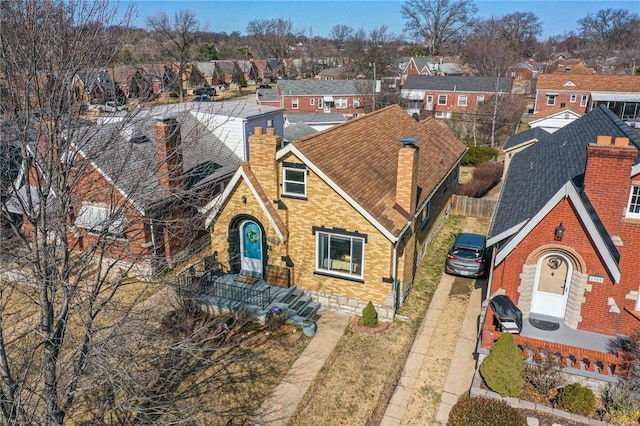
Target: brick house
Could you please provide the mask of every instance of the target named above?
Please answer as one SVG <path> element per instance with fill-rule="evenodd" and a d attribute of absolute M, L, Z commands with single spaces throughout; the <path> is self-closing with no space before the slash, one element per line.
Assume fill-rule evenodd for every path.
<path fill-rule="evenodd" d="M 364 113 L 366 107 L 371 107 L 373 99 L 373 82 L 369 81 L 335 80 L 279 80 L 275 89 L 259 89 L 256 93 L 256 104 L 285 108 L 287 113 L 307 113 L 322 112 L 327 113 L 331 112 L 344 114 L 345 116 L 352 117 Z"/>
<path fill-rule="evenodd" d="M 272 129 L 257 128 L 249 143 L 251 161 L 243 163 L 222 194 L 209 203 L 207 225 L 211 228 L 212 252 L 217 254 L 225 272 L 264 278 L 272 268 L 287 269 L 294 284 L 328 309 L 358 314 L 369 301 L 373 302 L 381 319 L 391 320 L 411 288 L 416 268 L 434 234 L 445 217 L 458 180 L 459 161 L 466 148 L 445 127 L 432 118 L 417 123 L 396 104 L 292 142 L 281 148 L 282 138 Z"/>
<path fill-rule="evenodd" d="M 472 113 L 476 111 L 478 106 L 490 97 L 496 94 L 501 95 L 510 94 L 512 89 L 512 79 L 505 77 L 494 78 L 490 77 L 444 76 L 408 75 L 401 92 L 401 97 L 407 101 L 407 113 L 412 114 L 435 116 L 437 118 L 451 118 L 454 113 Z"/>
<path fill-rule="evenodd" d="M 538 77 L 533 119 L 550 115 L 552 113 L 567 109 L 582 114 L 604 105 L 610 109 L 623 120 L 633 126 L 640 127 L 640 76 L 596 75 L 542 74 Z"/>
<path fill-rule="evenodd" d="M 58 160 L 61 166 L 69 169 L 73 207 L 68 216 L 69 231 L 67 238 L 79 252 L 97 249 L 109 258 L 135 264 L 141 273 L 157 272 L 167 265 L 172 266 L 203 244 L 208 245 L 210 236 L 203 227 L 204 218 L 198 210 L 223 189 L 242 161 L 248 158 L 246 126 L 271 125 L 283 129 L 283 110 L 274 108 L 259 108 L 233 103 L 198 104 L 182 103 L 138 111 L 135 115 L 113 114 L 103 123 L 86 125 L 71 132 L 68 141 L 69 149 Z M 11 214 L 22 215 L 29 211 L 20 209 L 28 200 L 26 193 L 38 194 L 37 185 L 45 181 L 40 171 L 33 167 L 19 183 L 19 190 L 14 195 Z"/>
<path fill-rule="evenodd" d="M 498 204 L 490 226 L 487 244 L 496 246 L 488 293 L 491 297 L 501 294 L 509 296 L 522 313 L 524 320 L 521 333 L 515 338 L 528 355 L 555 354 L 567 371 L 577 374 L 587 373 L 611 381 L 620 361 L 612 343 L 616 335 L 628 335 L 640 326 L 640 269 L 636 254 L 640 252 L 640 136 L 605 107 L 600 107 L 551 134 L 538 133 L 539 140 L 514 156 L 508 169 Z M 499 317 L 488 308 L 482 329 L 481 352 L 487 353 L 500 333 Z M 552 329 L 540 330 L 540 321 L 553 325 Z"/>

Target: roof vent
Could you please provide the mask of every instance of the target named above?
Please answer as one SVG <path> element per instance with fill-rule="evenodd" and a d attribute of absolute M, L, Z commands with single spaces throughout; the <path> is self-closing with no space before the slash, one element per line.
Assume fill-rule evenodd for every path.
<path fill-rule="evenodd" d="M 126 124 L 120 132 L 121 136 L 126 140 L 133 143 L 143 143 L 149 141 L 146 135 L 137 125 L 133 124 Z"/>

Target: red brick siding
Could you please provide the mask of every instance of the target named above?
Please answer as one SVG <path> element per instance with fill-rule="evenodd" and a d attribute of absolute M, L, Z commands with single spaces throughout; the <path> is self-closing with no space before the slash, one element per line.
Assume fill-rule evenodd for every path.
<path fill-rule="evenodd" d="M 282 105 L 286 110 L 288 112 L 307 113 L 316 112 L 323 112 L 325 107 L 325 103 L 322 96 L 291 96 L 287 95 L 282 97 Z M 337 108 L 332 103 L 331 112 L 337 112 L 345 114 L 361 114 L 365 112 L 363 105 L 371 105 L 371 96 L 362 95 L 354 96 L 346 96 L 334 95 L 333 99 L 342 98 L 347 98 L 347 108 Z M 353 103 L 354 99 L 359 99 L 361 107 L 353 108 Z M 293 105 L 293 99 L 298 99 L 298 108 L 294 110 Z M 318 100 L 322 100 L 322 107 L 318 107 Z M 313 105 L 310 103 L 313 99 Z"/>
<path fill-rule="evenodd" d="M 427 104 L 427 96 L 432 95 L 433 97 L 433 111 L 440 112 L 475 112 L 477 109 L 478 96 L 484 96 L 485 103 L 493 93 L 485 93 L 447 92 L 427 91 L 426 90 L 424 100 L 426 109 Z M 438 99 L 440 95 L 447 95 L 447 100 L 446 105 L 438 105 Z M 458 100 L 462 96 L 467 96 L 467 106 L 458 106 Z"/>
<path fill-rule="evenodd" d="M 624 312 L 624 307 L 634 308 L 635 301 L 624 298 L 632 290 L 637 291 L 640 283 L 640 268 L 637 261 L 631 253 L 640 249 L 639 234 L 640 227 L 636 224 L 626 224 L 622 226 L 622 236 L 625 247 L 618 247 L 621 254 L 622 281 L 618 284 L 614 284 L 587 233 L 570 202 L 566 199 L 556 206 L 507 257 L 494 271 L 491 291 L 493 292 L 502 287 L 517 305 L 519 294 L 517 290 L 521 280 L 522 266 L 533 251 L 544 245 L 556 245 L 558 249 L 565 247 L 575 250 L 583 259 L 588 269 L 582 272 L 592 275 L 597 274 L 605 277 L 605 283 L 590 283 L 593 289 L 585 294 L 586 301 L 582 308 L 582 321 L 577 329 L 609 335 L 620 333 L 628 333 L 640 325 L 632 316 Z M 566 229 L 565 235 L 562 241 L 554 241 L 554 230 L 561 221 Z M 608 297 L 613 297 L 622 313 L 609 312 Z M 626 260 L 625 253 L 631 258 Z"/>
<path fill-rule="evenodd" d="M 583 91 L 575 90 L 571 91 L 559 90 L 544 90 L 538 89 L 536 92 L 535 109 L 535 113 L 544 116 L 546 111 L 551 111 L 556 112 L 564 102 L 566 108 L 568 108 L 576 112 L 583 114 L 587 112 L 590 101 L 590 91 Z M 547 94 L 557 94 L 555 104 L 553 105 L 547 105 Z M 587 105 L 581 107 L 581 100 L 583 95 L 588 95 Z M 575 102 L 571 102 L 571 96 L 576 94 L 576 98 Z"/>

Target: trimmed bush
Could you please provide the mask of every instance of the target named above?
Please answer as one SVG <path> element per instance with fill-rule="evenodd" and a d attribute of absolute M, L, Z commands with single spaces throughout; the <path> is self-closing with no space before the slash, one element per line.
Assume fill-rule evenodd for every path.
<path fill-rule="evenodd" d="M 601 395 L 604 405 L 612 420 L 618 423 L 625 423 L 640 420 L 640 391 L 631 383 L 626 380 L 621 380 L 616 383 L 611 383 L 606 386 Z"/>
<path fill-rule="evenodd" d="M 465 184 L 459 186 L 457 192 L 458 194 L 473 197 L 482 197 L 501 180 L 503 169 L 503 164 L 495 161 L 489 161 L 479 164 L 474 170 L 472 180 Z"/>
<path fill-rule="evenodd" d="M 461 160 L 461 166 L 476 166 L 483 162 L 492 160 L 497 159 L 498 155 L 498 150 L 494 148 L 488 147 L 468 146 L 468 149 L 464 155 Z"/>
<path fill-rule="evenodd" d="M 503 333 L 495 343 L 490 353 L 483 361 L 480 366 L 480 373 L 486 384 L 491 390 L 496 392 L 503 396 L 514 397 L 518 397 L 521 393 L 525 383 L 524 376 L 524 362 L 522 358 L 521 352 L 515 343 L 513 335 L 509 333 Z"/>
<path fill-rule="evenodd" d="M 595 409 L 596 402 L 594 394 L 592 390 L 577 383 L 573 383 L 571 384 L 559 389 L 557 401 L 559 407 L 568 411 L 585 416 L 590 415 Z"/>
<path fill-rule="evenodd" d="M 364 326 L 372 328 L 377 327 L 378 323 L 377 312 L 371 301 L 369 301 L 367 305 L 363 308 L 362 315 L 362 322 Z"/>
<path fill-rule="evenodd" d="M 503 401 L 479 397 L 477 398 L 468 398 L 460 399 L 452 408 L 447 425 L 448 426 L 526 426 L 526 422 L 517 410 Z"/>

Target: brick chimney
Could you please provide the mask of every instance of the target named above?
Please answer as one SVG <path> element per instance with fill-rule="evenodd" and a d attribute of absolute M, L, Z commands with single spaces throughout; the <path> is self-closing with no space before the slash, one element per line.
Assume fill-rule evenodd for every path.
<path fill-rule="evenodd" d="M 154 129 L 154 141 L 158 166 L 158 176 L 161 186 L 170 191 L 182 190 L 184 187 L 183 159 L 182 155 L 180 129 L 177 120 L 174 116 L 166 116 L 157 120 Z"/>
<path fill-rule="evenodd" d="M 619 137 L 614 139 L 610 136 L 598 136 L 595 144 L 590 144 L 587 148 L 587 159 L 584 182 L 585 192 L 590 200 L 610 235 L 619 235 L 621 220 L 624 216 L 629 197 L 631 168 L 638 153 L 637 149 L 629 143 L 629 139 L 625 137 Z"/>
<path fill-rule="evenodd" d="M 254 134 L 249 137 L 249 159 L 251 169 L 265 191 L 270 200 L 276 200 L 278 197 L 278 181 L 276 155 L 276 151 L 280 146 L 282 141 L 281 137 L 276 135 L 275 128 L 267 127 L 265 135 L 263 127 L 255 127 Z"/>
<path fill-rule="evenodd" d="M 400 149 L 398 155 L 398 162 L 396 186 L 396 204 L 409 214 L 409 219 L 413 218 L 416 210 L 417 196 L 418 163 L 419 155 L 416 139 L 401 139 L 400 141 L 403 145 Z"/>

